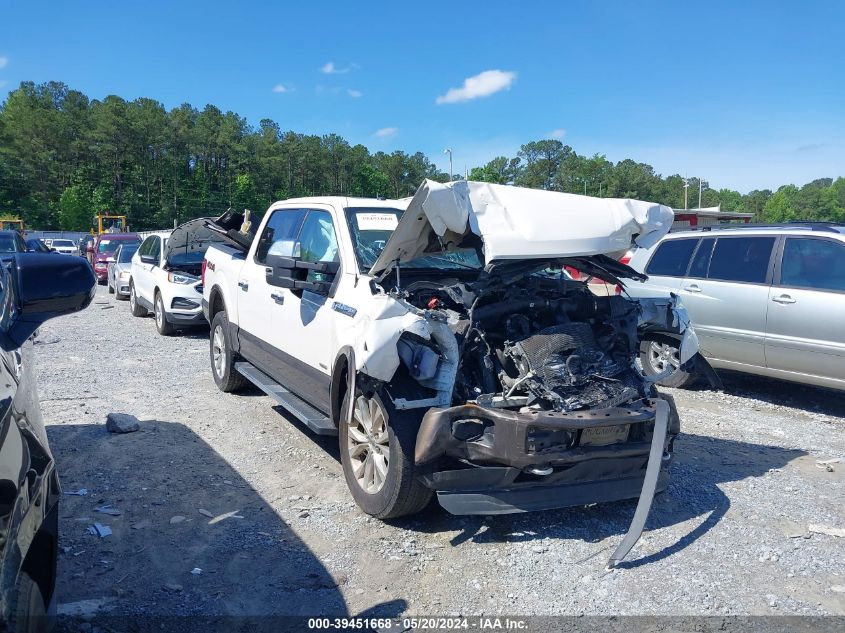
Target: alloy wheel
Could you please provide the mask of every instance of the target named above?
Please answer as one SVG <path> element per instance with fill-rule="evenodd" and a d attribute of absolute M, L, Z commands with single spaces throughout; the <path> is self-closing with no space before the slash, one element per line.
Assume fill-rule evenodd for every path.
<path fill-rule="evenodd" d="M 387 478 L 389 462 L 389 439 L 386 416 L 377 400 L 360 395 L 355 401 L 352 420 L 348 428 L 347 439 L 347 447 L 354 476 L 361 489 L 369 494 L 374 494 L 380 491 Z"/>
<path fill-rule="evenodd" d="M 656 373 L 662 373 L 668 369 L 677 370 L 680 366 L 679 349 L 669 344 L 657 341 L 651 341 L 648 350 L 647 356 L 651 369 Z"/>
<path fill-rule="evenodd" d="M 217 377 L 222 378 L 224 371 L 226 355 L 225 344 L 222 328 L 218 325 L 214 331 L 212 339 L 212 357 L 214 370 Z"/>

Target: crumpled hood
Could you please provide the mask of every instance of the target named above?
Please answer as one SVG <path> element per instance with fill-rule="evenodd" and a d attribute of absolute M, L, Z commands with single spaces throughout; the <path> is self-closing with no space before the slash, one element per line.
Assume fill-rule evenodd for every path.
<path fill-rule="evenodd" d="M 164 261 L 169 262 L 174 253 L 186 254 L 205 251 L 211 243 L 219 243 L 225 241 L 220 234 L 208 228 L 207 223 L 213 218 L 199 218 L 189 221 L 175 228 L 167 239 L 164 248 Z"/>
<path fill-rule="evenodd" d="M 600 198 L 472 181 L 460 181 L 443 184 L 427 179 L 417 191 L 370 272 L 373 276 L 399 262 L 406 262 L 427 254 L 440 253 L 459 247 L 468 235 L 475 234 L 482 239 L 485 262 L 488 268 L 493 261 L 578 257 L 622 253 L 633 246 L 650 247 L 669 231 L 674 215 L 670 208 L 659 204 L 627 199 Z"/>

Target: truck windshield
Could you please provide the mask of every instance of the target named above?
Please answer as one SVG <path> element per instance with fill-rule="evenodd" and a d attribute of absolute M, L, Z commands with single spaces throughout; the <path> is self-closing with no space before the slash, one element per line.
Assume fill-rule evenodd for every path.
<path fill-rule="evenodd" d="M 396 227 L 403 211 L 398 209 L 382 208 L 346 208 L 346 215 L 360 272 L 366 272 L 374 265 Z M 456 269 L 463 268 L 480 269 L 482 265 L 474 251 L 466 249 L 454 252 L 447 252 L 421 257 L 403 264 L 403 268 L 435 268 Z"/>

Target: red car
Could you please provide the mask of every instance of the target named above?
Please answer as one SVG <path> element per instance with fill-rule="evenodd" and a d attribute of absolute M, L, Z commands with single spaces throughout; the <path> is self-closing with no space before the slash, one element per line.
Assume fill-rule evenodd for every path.
<path fill-rule="evenodd" d="M 92 265 L 99 284 L 105 284 L 107 280 L 108 262 L 113 261 L 115 252 L 120 245 L 124 243 L 131 243 L 140 244 L 141 240 L 140 236 L 134 233 L 106 233 L 96 237 L 93 243 L 88 250 L 88 258 Z"/>

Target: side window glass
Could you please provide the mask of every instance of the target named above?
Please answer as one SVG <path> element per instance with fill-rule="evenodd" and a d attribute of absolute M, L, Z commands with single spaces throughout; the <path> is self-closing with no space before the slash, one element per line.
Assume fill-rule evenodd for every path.
<path fill-rule="evenodd" d="M 327 211 L 310 211 L 299 233 L 299 240 L 301 248 L 301 260 L 307 262 L 333 262 L 338 261 L 338 248 L 336 235 L 331 216 Z"/>
<path fill-rule="evenodd" d="M 150 252 L 150 256 L 151 254 L 157 263 L 161 252 L 161 241 L 159 237 L 153 237 Z"/>
<path fill-rule="evenodd" d="M 139 255 L 144 256 L 149 254 L 152 246 L 152 238 L 147 238 L 142 244 L 139 249 Z"/>
<path fill-rule="evenodd" d="M 282 242 L 294 240 L 306 211 L 300 209 L 279 209 L 274 211 L 264 228 L 258 242 L 255 258 L 257 262 L 263 264 L 273 245 Z"/>
<path fill-rule="evenodd" d="M 700 278 L 706 278 L 711 256 L 715 242 L 715 238 L 704 238 L 701 242 L 693 258 L 688 275 L 689 277 Z"/>
<path fill-rule="evenodd" d="M 810 238 L 787 238 L 785 243 L 781 268 L 781 285 L 785 286 L 845 292 L 845 246 L 835 241 Z"/>
<path fill-rule="evenodd" d="M 775 237 L 722 237 L 717 240 L 710 262 L 708 278 L 718 280 L 751 283 L 765 283 L 771 254 L 775 241 Z"/>
<path fill-rule="evenodd" d="M 651 275 L 679 277 L 685 275 L 688 266 L 694 250 L 699 238 L 690 239 L 670 239 L 661 243 L 652 257 L 646 268 L 646 274 Z"/>

